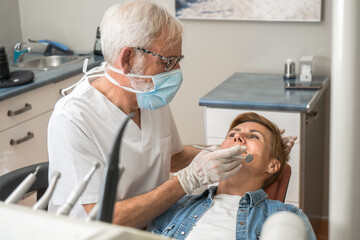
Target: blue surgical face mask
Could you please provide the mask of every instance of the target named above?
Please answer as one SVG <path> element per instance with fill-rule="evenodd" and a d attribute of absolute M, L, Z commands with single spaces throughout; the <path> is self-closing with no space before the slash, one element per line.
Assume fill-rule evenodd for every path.
<path fill-rule="evenodd" d="M 149 92 L 144 92 L 128 87 L 122 86 L 105 71 L 105 76 L 109 81 L 118 86 L 126 90 L 131 92 L 136 93 L 138 106 L 143 109 L 155 110 L 160 108 L 171 102 L 181 85 L 182 81 L 182 73 L 181 69 L 177 69 L 159 74 L 150 76 L 146 75 L 125 74 L 120 70 L 113 67 L 109 65 L 107 65 L 112 71 L 116 72 L 128 77 L 145 78 L 151 78 L 155 87 Z"/>

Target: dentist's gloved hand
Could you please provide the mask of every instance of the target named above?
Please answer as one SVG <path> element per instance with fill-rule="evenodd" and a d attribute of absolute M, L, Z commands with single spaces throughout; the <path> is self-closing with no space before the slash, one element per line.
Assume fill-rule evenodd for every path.
<path fill-rule="evenodd" d="M 239 171 L 242 165 L 241 164 L 242 159 L 235 157 L 241 155 L 246 151 L 246 147 L 238 145 L 230 148 L 217 150 L 216 146 L 209 148 L 216 151 L 212 152 L 203 150 L 196 156 L 189 166 L 181 170 L 176 174 L 185 192 L 189 194 L 195 189 L 201 186 L 205 185 L 219 182 L 228 178 L 232 176 Z"/>

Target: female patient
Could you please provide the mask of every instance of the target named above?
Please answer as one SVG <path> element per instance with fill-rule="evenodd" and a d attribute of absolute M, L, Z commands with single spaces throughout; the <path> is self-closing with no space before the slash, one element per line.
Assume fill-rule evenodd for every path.
<path fill-rule="evenodd" d="M 265 118 L 255 113 L 249 112 L 237 116 L 232 123 L 226 138 L 221 145 L 221 148 L 227 148 L 237 145 L 244 145 L 248 149 L 244 154 L 251 153 L 255 157 L 250 163 L 243 161 L 240 171 L 230 178 L 219 183 L 218 187 L 211 187 L 200 195 L 193 195 L 185 196 L 164 213 L 150 223 L 147 230 L 159 234 L 179 239 L 259 239 L 262 227 L 266 219 L 271 215 L 280 211 L 289 211 L 295 213 L 303 219 L 307 228 L 308 239 L 316 239 L 315 235 L 308 219 L 302 211 L 294 206 L 277 201 L 269 200 L 266 194 L 262 189 L 274 182 L 282 175 L 287 158 L 285 151 L 285 146 L 282 142 L 281 134 L 277 126 Z M 214 154 L 203 150 L 202 154 Z"/>

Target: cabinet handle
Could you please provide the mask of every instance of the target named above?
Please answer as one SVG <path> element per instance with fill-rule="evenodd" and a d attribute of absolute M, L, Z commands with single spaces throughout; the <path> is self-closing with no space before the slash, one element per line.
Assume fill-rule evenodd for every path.
<path fill-rule="evenodd" d="M 33 138 L 34 137 L 34 133 L 33 133 L 29 131 L 25 137 L 17 140 L 11 139 L 10 141 L 10 145 L 17 145 L 29 140 Z"/>
<path fill-rule="evenodd" d="M 32 104 L 26 103 L 24 107 L 20 109 L 14 111 L 12 110 L 8 110 L 7 116 L 8 114 L 9 118 L 11 116 L 15 116 L 25 112 L 31 110 L 32 106 L 30 105 Z"/>
<path fill-rule="evenodd" d="M 315 112 L 313 111 L 311 112 L 306 114 L 306 118 L 305 121 L 306 125 L 309 125 L 315 122 L 317 119 L 319 115 L 319 112 Z"/>

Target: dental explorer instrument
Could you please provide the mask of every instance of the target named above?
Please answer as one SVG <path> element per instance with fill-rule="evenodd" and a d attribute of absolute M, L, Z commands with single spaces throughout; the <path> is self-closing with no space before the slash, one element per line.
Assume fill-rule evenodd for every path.
<path fill-rule="evenodd" d="M 66 200 L 64 204 L 60 207 L 56 213 L 56 215 L 68 215 L 70 211 L 81 195 L 84 191 L 86 189 L 87 185 L 96 169 L 100 167 L 100 163 L 98 161 L 91 169 L 81 182 L 77 184 L 77 185 Z"/>
<path fill-rule="evenodd" d="M 58 171 L 54 171 L 52 175 L 51 182 L 49 186 L 43 196 L 34 204 L 32 208 L 33 210 L 37 210 L 41 209 L 42 210 L 46 209 L 47 206 L 50 198 L 52 195 L 58 180 L 59 179 L 61 175 Z"/>
<path fill-rule="evenodd" d="M 33 173 L 30 173 L 16 188 L 5 201 L 5 204 L 17 203 L 30 188 L 34 183 L 36 179 L 36 176 L 40 168 L 40 164 Z"/>
<path fill-rule="evenodd" d="M 116 199 L 116 195 L 119 178 L 121 173 L 119 175 L 119 155 L 121 144 L 121 140 L 127 124 L 132 117 L 136 114 L 131 112 L 123 122 L 119 130 L 116 138 L 112 147 L 111 154 L 104 169 L 103 177 L 102 182 L 100 193 L 99 206 L 96 217 L 96 220 L 104 221 L 105 222 L 112 223 L 114 206 Z"/>
<path fill-rule="evenodd" d="M 254 158 L 252 154 L 246 154 L 246 156 L 245 157 L 241 156 L 236 156 L 239 158 L 246 161 L 247 162 L 251 162 L 253 159 Z M 196 145 L 192 145 L 193 147 L 204 150 L 212 152 L 216 151 L 208 148 L 207 148 Z"/>

